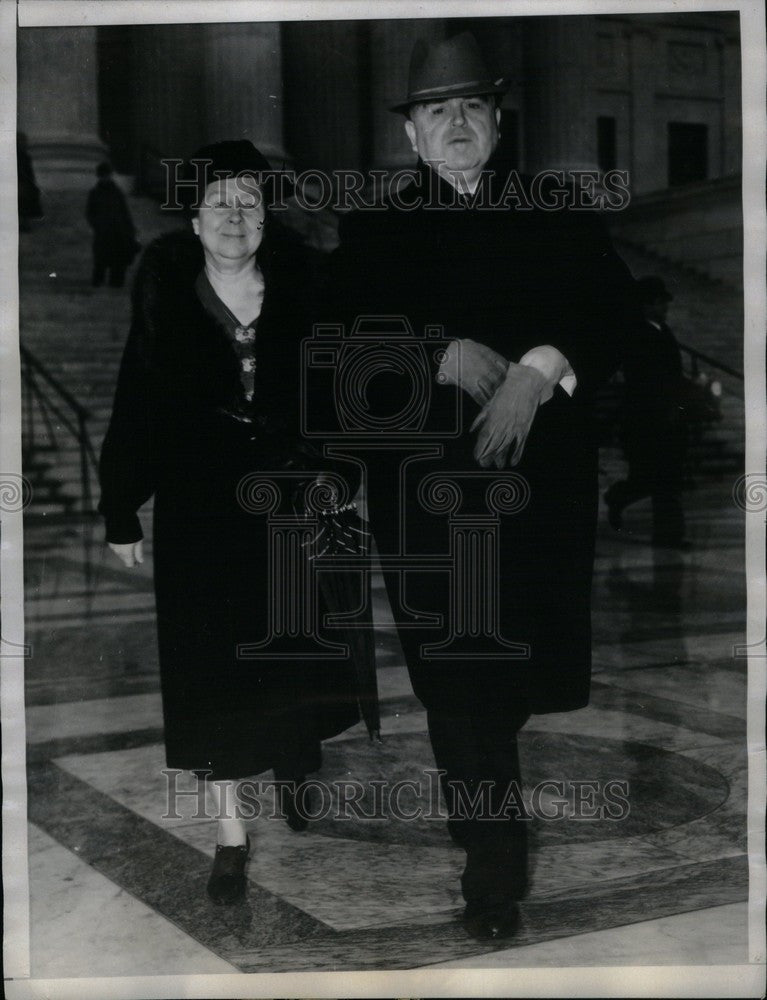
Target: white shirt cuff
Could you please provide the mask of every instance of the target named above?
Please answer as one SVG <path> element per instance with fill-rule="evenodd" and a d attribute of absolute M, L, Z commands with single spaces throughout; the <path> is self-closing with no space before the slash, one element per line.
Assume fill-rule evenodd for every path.
<path fill-rule="evenodd" d="M 572 396 L 577 384 L 577 379 L 569 363 L 559 350 L 550 345 L 542 345 L 528 351 L 520 360 L 519 364 L 534 367 L 552 384 L 559 384 L 568 395 Z"/>

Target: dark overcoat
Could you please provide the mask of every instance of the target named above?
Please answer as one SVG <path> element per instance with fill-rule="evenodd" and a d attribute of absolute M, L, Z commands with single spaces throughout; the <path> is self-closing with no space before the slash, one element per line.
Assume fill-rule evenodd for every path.
<path fill-rule="evenodd" d="M 86 207 L 86 217 L 93 231 L 93 252 L 96 262 L 106 265 L 128 265 L 134 259 L 137 249 L 134 225 L 125 196 L 116 183 L 109 176 L 101 179 L 89 192 Z"/>
<path fill-rule="evenodd" d="M 435 382 L 434 356 L 426 398 L 430 414 L 428 428 L 420 433 L 424 446 L 435 440 L 434 427 L 444 428 L 438 457 L 413 458 L 382 430 L 379 445 L 368 456 L 368 507 L 379 552 L 394 556 L 386 578 L 414 688 L 425 707 L 450 712 L 505 712 L 518 698 L 526 698 L 534 712 L 570 710 L 588 703 L 591 659 L 590 599 L 597 506 L 597 454 L 591 424 L 592 395 L 621 362 L 624 340 L 640 322 L 629 272 L 615 253 L 596 214 L 469 206 L 422 164 L 415 179 L 382 209 L 353 211 L 342 221 L 340 246 L 332 259 L 328 318 L 352 324 L 356 315 L 403 314 L 421 339 L 429 326 L 443 326 L 445 339 L 469 338 L 489 346 L 514 363 L 529 349 L 549 343 L 568 359 L 578 381 L 572 398 L 560 386 L 537 412 L 523 457 L 510 478 L 506 503 L 488 499 L 487 489 L 498 477 L 494 470 L 481 471 L 471 454 L 476 436 L 468 430 L 479 408 L 466 394 Z M 363 394 L 371 408 L 412 415 L 404 401 L 415 383 L 411 370 L 382 365 L 380 377 L 368 374 Z M 490 163 L 487 178 L 497 197 L 507 176 Z M 423 570 L 395 558 L 403 554 L 423 554 Z M 468 562 L 476 557 L 480 578 L 472 580 Z M 435 472 L 452 481 L 441 493 Z M 458 434 L 451 437 L 453 421 L 460 410 Z"/>
<path fill-rule="evenodd" d="M 645 483 L 655 493 L 659 486 L 662 491 L 681 492 L 684 457 L 687 441 L 687 429 L 683 405 L 684 379 L 680 348 L 670 328 L 664 322 L 657 327 L 645 319 L 637 337 L 628 344 L 623 365 L 624 379 L 624 397 L 621 417 L 623 442 L 630 469 L 630 478 Z"/>
<path fill-rule="evenodd" d="M 241 394 L 239 360 L 225 331 L 202 306 L 194 287 L 204 263 L 200 242 L 190 234 L 176 233 L 159 238 L 144 253 L 133 291 L 133 319 L 120 370 L 113 411 L 101 458 L 101 512 L 106 518 L 107 541 L 128 543 L 142 537 L 136 511 L 154 494 L 154 570 L 167 766 L 211 772 L 212 778 L 238 778 L 274 768 L 283 776 L 296 776 L 319 767 L 319 741 L 341 732 L 359 719 L 349 660 L 278 657 L 249 660 L 237 656 L 238 646 L 256 644 L 269 637 L 270 612 L 286 579 L 271 572 L 270 530 L 264 506 L 258 514 L 237 486 L 248 474 L 281 471 L 293 463 L 299 443 L 292 435 L 298 426 L 299 342 L 305 331 L 307 282 L 301 260 L 293 251 L 258 249 L 265 280 L 265 295 L 256 330 L 256 389 L 250 423 L 234 417 Z M 287 484 L 281 484 L 279 512 L 284 514 Z"/>

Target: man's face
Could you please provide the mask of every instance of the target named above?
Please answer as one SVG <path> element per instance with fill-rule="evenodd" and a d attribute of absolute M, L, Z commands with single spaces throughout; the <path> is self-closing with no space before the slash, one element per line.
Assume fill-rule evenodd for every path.
<path fill-rule="evenodd" d="M 492 98 L 485 96 L 468 96 L 415 104 L 411 109 L 409 120 L 405 122 L 405 129 L 413 147 L 424 162 L 433 162 L 440 172 L 462 172 L 469 178 L 482 170 L 497 144 L 500 110 L 496 109 Z"/>

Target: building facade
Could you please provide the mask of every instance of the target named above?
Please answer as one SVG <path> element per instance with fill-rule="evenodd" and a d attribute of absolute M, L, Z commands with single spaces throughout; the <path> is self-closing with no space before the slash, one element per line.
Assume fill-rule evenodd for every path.
<path fill-rule="evenodd" d="M 681 14 L 416 20 L 380 20 L 157 25 L 75 28 L 28 28 L 19 30 L 19 128 L 27 134 L 35 167 L 47 187 L 90 182 L 94 162 L 109 154 L 119 172 L 136 176 L 140 184 L 151 186 L 162 158 L 189 156 L 198 145 L 226 137 L 250 137 L 276 164 L 302 169 L 398 168 L 412 165 L 414 158 L 404 135 L 401 117 L 385 109 L 405 94 L 410 50 L 416 38 L 436 39 L 467 29 L 473 30 L 495 73 L 511 82 L 502 104 L 502 142 L 518 168 L 531 173 L 544 168 L 615 168 L 628 171 L 632 194 L 638 195 L 737 175 L 741 168 L 740 47 L 738 13 Z"/>

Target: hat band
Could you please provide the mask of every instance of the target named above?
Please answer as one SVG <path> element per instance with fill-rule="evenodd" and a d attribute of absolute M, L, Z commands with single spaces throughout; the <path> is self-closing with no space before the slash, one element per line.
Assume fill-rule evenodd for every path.
<path fill-rule="evenodd" d="M 455 91 L 464 91 L 468 88 L 474 89 L 476 86 L 476 93 L 479 94 L 489 92 L 500 87 L 501 79 L 495 83 L 488 81 L 471 80 L 456 84 L 440 86 L 435 86 L 411 92 L 409 95 L 408 100 L 412 101 L 417 99 L 419 95 L 426 95 L 434 93 L 447 93 Z"/>

